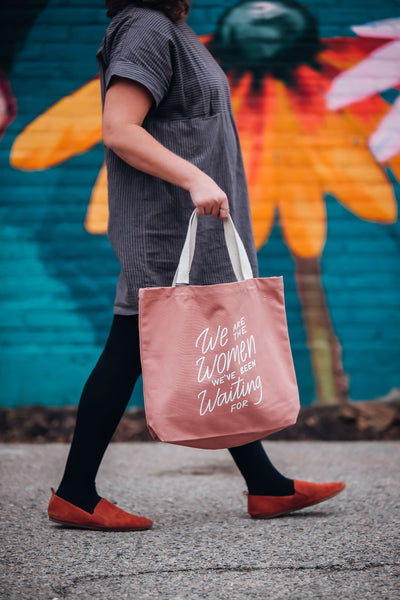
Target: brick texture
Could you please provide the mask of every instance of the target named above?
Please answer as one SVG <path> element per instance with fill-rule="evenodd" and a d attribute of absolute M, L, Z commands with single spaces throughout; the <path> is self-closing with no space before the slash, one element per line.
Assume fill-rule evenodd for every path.
<path fill-rule="evenodd" d="M 67 128 L 68 110 L 74 115 L 93 117 L 90 101 L 66 107 L 65 121 L 45 120 L 23 140 L 31 150 L 31 160 L 44 159 L 40 169 L 22 166 L 28 151 L 17 167 L 9 165 L 13 149 L 32 123 L 59 101 L 75 92 L 96 76 L 95 54 L 108 21 L 98 0 L 53 0 L 46 2 L 10 3 L 4 8 L 0 44 L 0 65 L 10 83 L 19 111 L 0 142 L 0 192 L 1 204 L 0 249 L 1 287 L 0 291 L 1 405 L 8 406 L 39 403 L 49 405 L 76 404 L 82 387 L 100 352 L 110 326 L 118 265 L 104 233 L 93 235 L 84 225 L 91 194 L 103 161 L 103 153 L 95 125 L 89 127 L 93 135 L 90 142 L 77 144 L 76 154 Z M 261 276 L 284 275 L 288 321 L 302 404 L 337 401 L 341 396 L 361 401 L 386 395 L 391 388 L 400 386 L 399 314 L 400 295 L 399 226 L 396 216 L 389 216 L 390 197 L 394 207 L 399 195 L 400 155 L 382 165 L 366 152 L 358 151 L 398 97 L 398 82 L 383 93 L 381 109 L 373 102 L 360 102 L 358 116 L 364 115 L 364 128 L 354 126 L 354 115 L 345 117 L 343 110 L 333 111 L 337 125 L 328 126 L 315 145 L 314 163 L 305 163 L 305 133 L 312 134 L 312 126 L 295 129 L 298 117 L 306 109 L 292 105 L 283 114 L 282 103 L 265 115 L 250 102 L 247 109 L 236 114 L 248 173 L 255 227 L 265 232 L 265 239 L 258 245 Z M 398 0 L 358 0 L 351 3 L 313 0 L 306 4 L 317 18 L 321 37 L 325 40 L 337 37 L 356 39 L 349 26 L 399 16 Z M 199 35 L 213 34 L 225 10 L 235 4 L 229 0 L 214 2 L 196 1 L 189 22 Z M 320 252 L 299 256 L 306 244 L 302 228 L 290 233 L 307 213 L 307 223 L 318 222 L 317 213 L 322 205 L 326 230 Z M 336 180 L 351 166 L 353 179 L 343 178 L 343 198 L 333 186 L 325 185 L 322 156 L 328 146 L 332 161 L 343 162 Z M 311 69 L 307 70 L 311 93 L 306 103 L 322 96 Z M 321 203 L 310 208 L 308 191 L 317 178 Z M 303 205 L 296 204 L 300 214 L 293 212 L 296 194 L 286 186 L 289 180 L 304 192 Z M 69 154 L 62 162 L 54 164 L 57 149 L 55 139 Z M 275 222 L 268 231 L 268 205 L 276 202 Z M 131 403 L 142 404 L 140 382 Z M 343 63 L 350 67 L 355 61 L 343 50 Z M 273 117 L 282 118 L 281 129 L 274 128 Z M 268 131 L 281 132 L 276 139 L 268 139 Z M 285 198 L 292 203 L 283 217 Z M 255 176 L 252 159 L 261 165 Z M 310 240 L 310 249 L 317 246 L 316 238 Z M 277 86 L 270 99 L 278 98 Z M 371 53 L 362 51 L 359 60 Z"/>

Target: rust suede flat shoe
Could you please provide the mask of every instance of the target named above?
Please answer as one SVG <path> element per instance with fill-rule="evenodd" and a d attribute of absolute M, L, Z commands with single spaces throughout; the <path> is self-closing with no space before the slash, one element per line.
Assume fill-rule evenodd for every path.
<path fill-rule="evenodd" d="M 51 487 L 52 495 L 48 508 L 48 515 L 50 520 L 58 524 L 66 526 L 98 530 L 123 531 L 143 530 L 148 529 L 153 525 L 153 521 L 147 518 L 134 515 L 127 512 L 119 508 L 107 500 L 102 498 L 96 506 L 93 514 L 87 512 L 56 495 L 54 489 Z"/>
<path fill-rule="evenodd" d="M 287 514 L 322 502 L 336 495 L 342 491 L 345 486 L 345 482 L 316 483 L 294 480 L 295 493 L 293 495 L 281 496 L 248 495 L 248 512 L 252 518 L 261 519 L 265 519 L 272 518 Z"/>

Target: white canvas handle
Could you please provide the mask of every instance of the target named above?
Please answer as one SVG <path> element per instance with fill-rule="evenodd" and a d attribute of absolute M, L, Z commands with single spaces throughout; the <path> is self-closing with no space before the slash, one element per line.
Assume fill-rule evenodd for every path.
<path fill-rule="evenodd" d="M 230 216 L 223 220 L 225 239 L 229 255 L 235 275 L 238 281 L 249 279 L 253 278 L 253 272 L 245 248 Z M 198 217 L 196 208 L 191 216 L 185 241 L 178 266 L 173 281 L 172 286 L 189 285 L 189 276 L 194 254 L 196 240 Z"/>

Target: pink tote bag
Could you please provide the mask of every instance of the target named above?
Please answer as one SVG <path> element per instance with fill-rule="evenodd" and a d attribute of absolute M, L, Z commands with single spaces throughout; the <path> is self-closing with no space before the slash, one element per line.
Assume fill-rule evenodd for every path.
<path fill-rule="evenodd" d="M 203 286 L 188 285 L 190 268 L 194 253 L 198 216 L 195 210 L 191 217 L 185 243 L 172 287 L 142 288 L 139 292 L 139 315 L 140 341 L 145 409 L 148 427 L 154 439 L 179 445 L 212 449 L 232 447 L 255 441 L 295 423 L 299 409 L 299 397 L 287 328 L 282 277 L 253 278 L 252 271 L 245 249 L 230 217 L 224 220 L 225 238 L 237 282 Z"/>

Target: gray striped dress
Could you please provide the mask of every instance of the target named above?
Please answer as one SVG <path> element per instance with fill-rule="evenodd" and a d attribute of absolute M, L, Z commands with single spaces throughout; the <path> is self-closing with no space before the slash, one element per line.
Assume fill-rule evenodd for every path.
<path fill-rule="evenodd" d="M 232 217 L 248 252 L 254 275 L 257 275 L 257 263 L 250 216 L 247 186 L 237 132 L 232 111 L 228 81 L 223 71 L 187 23 L 175 24 L 159 11 L 130 5 L 116 15 L 107 29 L 97 55 L 100 72 L 103 102 L 106 90 L 113 76 L 119 76 L 141 83 L 151 92 L 154 102 L 143 124 L 144 128 L 167 148 L 194 164 L 210 176 L 227 193 Z M 108 237 L 121 266 L 114 307 L 114 314 L 129 315 L 138 313 L 138 290 L 142 287 L 171 285 L 185 237 L 190 215 L 194 208 L 189 193 L 183 189 L 131 167 L 105 146 L 105 156 L 108 172 L 109 214 Z M 200 217 L 194 260 L 190 276 L 190 284 L 199 285 L 235 281 L 234 275 L 224 241 L 222 221 L 212 216 Z"/>

